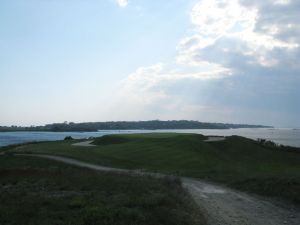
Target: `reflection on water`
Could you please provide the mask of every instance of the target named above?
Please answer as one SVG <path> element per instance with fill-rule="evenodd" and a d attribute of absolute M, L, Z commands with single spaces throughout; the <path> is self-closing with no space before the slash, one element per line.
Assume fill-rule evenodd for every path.
<path fill-rule="evenodd" d="M 273 141 L 279 144 L 287 145 L 291 146 L 300 147 L 300 129 L 283 129 L 271 128 L 273 129 L 265 128 L 243 128 L 239 129 L 229 129 L 225 130 L 211 129 L 204 129 L 182 130 L 120 130 L 106 130 L 95 132 L 0 132 L 0 146 L 35 141 L 40 141 L 63 140 L 67 136 L 71 136 L 74 138 L 79 139 L 93 137 L 99 137 L 108 134 L 131 133 L 140 133 L 163 132 L 193 133 L 196 133 L 206 135 L 210 135 L 227 136 L 236 135 L 243 136 L 248 138 L 255 139 L 261 138 Z"/>

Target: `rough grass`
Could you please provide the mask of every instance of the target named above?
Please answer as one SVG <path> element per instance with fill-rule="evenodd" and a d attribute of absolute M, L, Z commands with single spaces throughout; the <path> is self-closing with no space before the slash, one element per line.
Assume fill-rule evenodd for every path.
<path fill-rule="evenodd" d="M 284 199 L 287 199 L 296 204 L 300 204 L 300 179 L 296 178 L 279 178 L 270 177 L 266 178 L 256 178 L 248 179 L 238 182 L 232 184 L 232 186 L 238 189 L 249 192 L 254 192 L 261 195 L 266 195 L 272 197 L 280 197 Z"/>
<path fill-rule="evenodd" d="M 262 145 L 255 141 L 246 138 L 235 136 L 226 138 L 226 140 L 217 142 L 204 142 L 205 136 L 194 134 L 157 134 L 111 135 L 106 138 L 112 142 L 101 143 L 101 138 L 94 141 L 98 146 L 88 148 L 71 146 L 71 142 L 51 142 L 24 146 L 17 151 L 50 154 L 56 154 L 71 157 L 105 166 L 110 166 L 119 168 L 136 169 L 145 169 L 151 171 L 200 178 L 224 183 L 240 189 L 250 191 L 261 194 L 280 197 L 300 203 L 300 192 L 294 190 L 299 190 L 300 172 L 300 149 L 283 147 L 270 148 Z M 113 141 L 122 139 L 122 143 L 117 142 Z"/>
<path fill-rule="evenodd" d="M 205 224 L 197 208 L 176 179 L 156 179 L 149 177 L 128 176 L 110 173 L 101 173 L 85 169 L 78 168 L 44 159 L 18 156 L 0 156 L 0 225 L 7 225 L 86 225 L 132 225 L 137 224 L 141 225 L 194 224 Z"/>

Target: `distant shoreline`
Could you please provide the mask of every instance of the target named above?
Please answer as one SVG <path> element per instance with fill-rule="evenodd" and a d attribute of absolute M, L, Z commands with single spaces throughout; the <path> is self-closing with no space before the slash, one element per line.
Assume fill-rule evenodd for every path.
<path fill-rule="evenodd" d="M 275 128 L 272 126 L 257 125 L 241 124 L 219 123 L 212 123 L 195 121 L 185 120 L 173 120 L 167 121 L 154 120 L 150 121 L 126 121 L 104 122 L 97 122 L 75 123 L 71 122 L 59 123 L 55 123 L 42 126 L 32 126 L 28 127 L 16 126 L 0 126 L 0 132 L 20 131 L 43 132 L 96 132 L 99 130 L 158 130 L 163 129 L 167 130 L 186 129 L 225 129 L 248 128 Z"/>

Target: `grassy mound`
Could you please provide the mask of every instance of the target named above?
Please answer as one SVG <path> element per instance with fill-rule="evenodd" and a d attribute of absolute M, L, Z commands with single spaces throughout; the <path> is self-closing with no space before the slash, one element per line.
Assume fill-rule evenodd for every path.
<path fill-rule="evenodd" d="M 177 180 L 167 179 L 156 179 L 148 177 L 139 177 L 127 176 L 110 173 L 100 173 L 55 162 L 49 160 L 29 157 L 11 156 L 0 156 L 0 225 L 64 225 L 68 224 L 85 225 L 132 225 L 136 224 L 143 225 L 150 225 L 185 224 L 189 225 L 198 224 L 206 224 L 190 198 L 185 192 Z"/>
<path fill-rule="evenodd" d="M 128 140 L 130 139 L 121 136 L 115 135 L 105 135 L 107 136 L 103 136 L 99 138 L 97 138 L 95 139 L 92 144 L 99 145 L 103 145 L 120 144 L 125 143 L 131 140 Z"/>

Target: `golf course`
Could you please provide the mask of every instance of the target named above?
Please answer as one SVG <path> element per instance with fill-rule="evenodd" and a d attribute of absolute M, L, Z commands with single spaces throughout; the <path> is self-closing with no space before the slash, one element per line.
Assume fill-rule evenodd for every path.
<path fill-rule="evenodd" d="M 276 209 L 278 216 L 272 223 L 268 223 L 268 214 L 272 214 L 272 208 L 260 200 L 256 200 L 261 198 L 289 205 L 294 208 L 298 208 L 300 201 L 300 151 L 296 148 L 274 145 L 267 142 L 260 142 L 237 136 L 225 137 L 208 137 L 197 134 L 155 133 L 149 134 L 109 135 L 89 140 L 71 140 L 33 143 L 2 148 L 4 153 L 1 157 L 1 173 L 6 175 L 1 177 L 2 185 L 10 185 L 14 186 L 23 185 L 31 179 L 35 180 L 37 186 L 42 185 L 45 188 L 59 189 L 76 194 L 59 194 L 59 201 L 49 203 L 49 207 L 55 207 L 56 203 L 63 207 L 61 213 L 69 216 L 73 213 L 84 213 L 88 210 L 97 215 L 94 223 L 84 221 L 82 215 L 76 224 L 98 224 L 96 221 L 107 221 L 102 224 L 213 224 L 217 217 L 216 210 L 211 208 L 212 213 L 204 211 L 201 204 L 208 206 L 212 202 L 206 202 L 206 197 L 201 199 L 196 196 L 214 194 L 215 201 L 220 204 L 219 193 L 226 193 L 228 198 L 232 195 L 248 202 L 251 195 L 255 196 L 255 205 L 247 204 L 253 208 L 263 208 L 264 213 L 256 224 L 280 224 L 287 214 L 284 210 Z M 45 198 L 42 191 L 39 197 L 32 199 L 27 196 L 23 204 L 33 204 L 36 200 L 40 204 L 44 204 Z M 100 195 L 108 195 L 112 197 L 121 195 L 128 200 L 117 199 L 108 202 Z M 232 218 L 226 218 L 226 212 L 221 208 L 221 221 L 232 222 Z M 291 218 L 291 224 L 296 224 L 300 216 L 297 210 Z M 99 202 L 93 197 L 86 197 L 96 192 L 100 192 Z M 32 192 L 35 187 L 27 184 L 21 188 L 24 192 L 28 187 Z M 256 219 L 247 215 L 248 222 L 243 224 L 251 224 Z M 78 190 L 88 190 L 86 195 L 78 194 Z M 57 187 L 46 185 L 42 182 L 56 183 Z M 159 216 L 157 211 L 165 211 L 167 216 Z M 235 202 L 233 209 L 236 213 L 239 202 Z M 7 204 L 13 204 L 11 198 L 6 197 Z M 128 201 L 137 201 L 131 204 L 136 206 L 133 210 Z M 155 201 L 151 207 L 146 206 L 149 201 Z M 121 219 L 123 223 L 116 223 L 115 218 Z M 157 193 L 162 199 L 156 201 Z M 22 195 L 17 191 L 11 194 L 17 195 Z M 231 198 L 223 202 L 230 204 Z M 148 218 L 156 218 L 155 223 Z M 138 194 L 134 199 L 132 193 Z M 0 211 L 7 211 L 3 207 Z M 101 214 L 105 217 L 98 218 Z M 241 220 L 244 215 L 239 215 Z M 75 203 L 75 207 L 69 206 Z M 17 213 L 17 210 L 9 213 Z M 102 212 L 98 214 L 97 209 Z"/>

